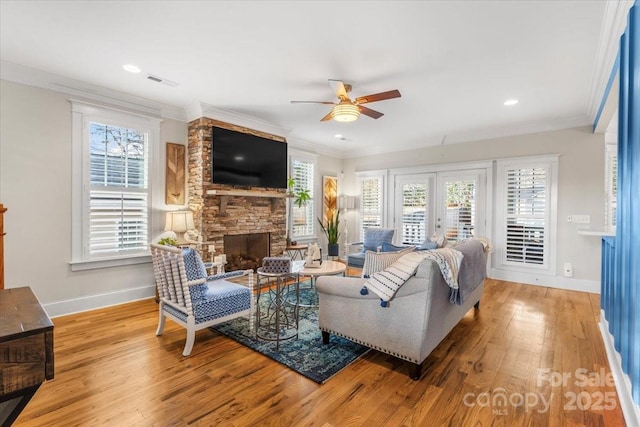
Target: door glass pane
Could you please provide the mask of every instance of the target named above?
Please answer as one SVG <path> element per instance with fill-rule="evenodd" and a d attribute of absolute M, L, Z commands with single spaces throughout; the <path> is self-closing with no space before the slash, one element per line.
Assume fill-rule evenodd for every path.
<path fill-rule="evenodd" d="M 476 236 L 476 227 L 477 223 L 476 214 L 476 210 L 477 196 L 476 198 L 477 183 L 475 179 L 464 180 L 446 179 L 444 182 L 445 200 L 444 225 L 443 223 L 444 234 L 449 241 L 455 241 L 470 238 Z"/>
<path fill-rule="evenodd" d="M 420 244 L 424 242 L 426 238 L 427 210 L 427 201 L 428 191 L 426 183 L 406 183 L 402 185 L 402 244 Z"/>

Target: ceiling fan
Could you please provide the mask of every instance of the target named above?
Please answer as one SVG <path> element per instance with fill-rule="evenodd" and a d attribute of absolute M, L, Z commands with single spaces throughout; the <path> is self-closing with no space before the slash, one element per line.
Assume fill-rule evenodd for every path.
<path fill-rule="evenodd" d="M 368 103 L 401 97 L 399 90 L 393 90 L 365 96 L 359 97 L 352 101 L 348 95 L 352 88 L 351 84 L 346 84 L 339 80 L 329 79 L 329 83 L 339 99 L 339 103 L 328 101 L 291 101 L 291 103 L 312 103 L 333 105 L 331 111 L 320 120 L 327 121 L 331 119 L 342 122 L 349 122 L 357 120 L 361 114 L 377 119 L 383 116 L 384 114 L 361 105 Z"/>

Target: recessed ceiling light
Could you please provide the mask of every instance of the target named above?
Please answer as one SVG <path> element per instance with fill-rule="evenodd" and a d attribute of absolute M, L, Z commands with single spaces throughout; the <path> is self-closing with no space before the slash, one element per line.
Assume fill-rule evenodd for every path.
<path fill-rule="evenodd" d="M 123 64 L 123 69 L 129 72 L 134 73 L 140 73 L 141 71 L 142 70 L 138 67 L 132 64 L 125 64 L 124 66 Z"/>
<path fill-rule="evenodd" d="M 512 106 L 518 104 L 519 101 L 516 99 L 511 99 L 504 102 L 505 107 L 506 106 Z"/>
<path fill-rule="evenodd" d="M 339 139 L 343 138 L 343 135 L 341 134 L 335 134 L 334 137 Z"/>

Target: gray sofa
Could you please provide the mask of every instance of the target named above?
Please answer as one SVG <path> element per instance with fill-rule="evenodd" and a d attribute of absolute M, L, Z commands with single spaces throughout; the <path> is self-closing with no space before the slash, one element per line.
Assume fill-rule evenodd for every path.
<path fill-rule="evenodd" d="M 450 288 L 444 280 L 437 264 L 431 260 L 422 261 L 415 274 L 399 290 L 387 307 L 381 307 L 379 297 L 370 291 L 366 296 L 359 293 L 367 279 L 348 277 L 325 276 L 317 278 L 317 289 L 319 297 L 319 324 L 325 344 L 329 342 L 330 334 L 334 334 L 413 363 L 410 375 L 415 380 L 420 379 L 422 362 L 474 305 L 477 310 L 483 291 L 487 256 L 480 242 L 472 241 L 455 247 L 464 254 L 458 278 L 459 283 L 472 282 L 471 290 L 463 293 L 464 299 L 461 305 L 450 303 Z"/>

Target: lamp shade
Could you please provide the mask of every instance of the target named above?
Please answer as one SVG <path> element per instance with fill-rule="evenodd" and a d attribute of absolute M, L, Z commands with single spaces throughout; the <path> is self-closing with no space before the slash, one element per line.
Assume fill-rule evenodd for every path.
<path fill-rule="evenodd" d="M 172 211 L 166 213 L 165 231 L 172 231 L 178 233 L 183 233 L 189 230 L 194 230 L 195 228 L 193 216 L 193 211 Z"/>
<path fill-rule="evenodd" d="M 339 204 L 340 208 L 347 210 L 350 210 L 355 208 L 355 196 L 341 196 L 339 199 Z"/>

